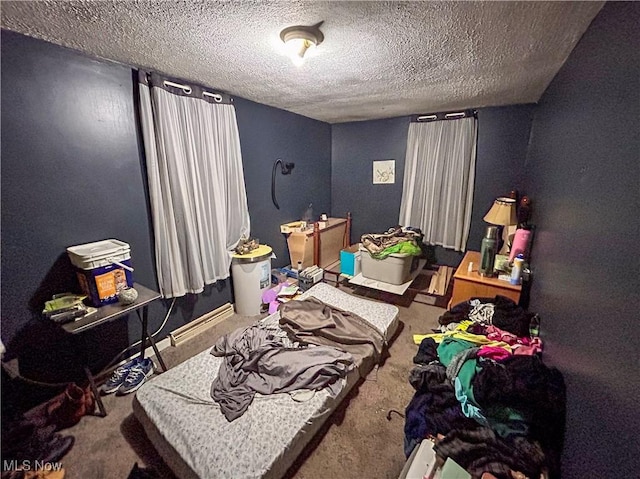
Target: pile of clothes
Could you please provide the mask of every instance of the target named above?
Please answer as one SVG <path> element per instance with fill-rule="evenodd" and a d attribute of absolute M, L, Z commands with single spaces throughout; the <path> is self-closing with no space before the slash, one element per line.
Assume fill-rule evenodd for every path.
<path fill-rule="evenodd" d="M 477 298 L 458 305 L 440 317 L 440 331 L 434 334 L 414 335 L 414 341 L 419 347 L 409 381 L 416 391 L 406 410 L 405 435 L 405 452 L 407 456 L 426 437 L 436 438 L 434 449 L 442 459 L 451 458 L 476 478 L 487 472 L 498 478 L 512 479 L 516 473 L 521 477 L 538 478 L 543 471 L 554 477 L 559 476 L 559 463 L 564 427 L 565 403 L 565 384 L 559 371 L 546 366 L 541 360 L 542 343 L 537 335 L 538 316 L 525 311 L 508 298 L 499 296 L 495 298 Z"/>
<path fill-rule="evenodd" d="M 44 465 L 49 472 L 56 472 L 55 477 L 63 477 L 64 473 L 60 474 L 61 469 L 54 467 L 73 446 L 75 439 L 72 435 L 61 435 L 59 431 L 74 426 L 85 415 L 93 413 L 95 406 L 95 399 L 89 387 L 84 388 L 72 383 L 67 386 L 65 390 L 45 403 L 38 406 L 26 412 L 22 416 L 8 424 L 3 424 L 2 433 L 2 457 L 4 464 L 14 466 L 3 470 L 2 478 L 45 477 L 34 475 L 36 465 Z"/>
<path fill-rule="evenodd" d="M 361 242 L 363 246 L 371 255 L 374 259 L 383 259 L 392 254 L 408 254 L 414 256 L 418 256 L 422 254 L 422 248 L 421 250 L 423 236 L 422 232 L 416 228 L 396 226 L 391 228 L 386 232 L 382 234 L 365 234 L 361 236 Z"/>

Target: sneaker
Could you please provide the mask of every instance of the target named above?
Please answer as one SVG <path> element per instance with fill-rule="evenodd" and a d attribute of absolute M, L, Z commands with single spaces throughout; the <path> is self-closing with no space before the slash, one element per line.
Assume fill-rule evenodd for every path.
<path fill-rule="evenodd" d="M 111 376 L 102 387 L 102 392 L 106 394 L 112 393 L 118 390 L 125 381 L 131 369 L 135 366 L 140 362 L 140 358 L 137 357 L 124 364 L 116 369 Z"/>
<path fill-rule="evenodd" d="M 152 359 L 146 358 L 141 360 L 133 367 L 132 367 L 123 384 L 118 389 L 117 394 L 122 395 L 136 391 L 153 372 L 153 364 Z"/>

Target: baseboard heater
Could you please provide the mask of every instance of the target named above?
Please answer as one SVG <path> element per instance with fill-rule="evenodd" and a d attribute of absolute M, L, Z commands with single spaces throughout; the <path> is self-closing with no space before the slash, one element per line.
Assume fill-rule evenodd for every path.
<path fill-rule="evenodd" d="M 211 327 L 221 322 L 230 317 L 234 314 L 233 306 L 229 303 L 227 303 L 222 306 L 208 313 L 173 331 L 169 335 L 172 346 L 176 346 L 196 336 Z"/>

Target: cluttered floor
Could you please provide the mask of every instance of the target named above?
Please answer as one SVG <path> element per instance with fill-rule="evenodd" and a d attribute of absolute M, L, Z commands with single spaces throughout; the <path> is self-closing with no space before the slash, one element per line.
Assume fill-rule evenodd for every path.
<path fill-rule="evenodd" d="M 416 348 L 412 341 L 412 334 L 428 332 L 437 327 L 437 319 L 444 312 L 441 308 L 414 301 L 400 310 L 401 327 L 389 350 L 389 355 L 382 366 L 372 373 L 341 405 L 287 474 L 288 478 L 305 479 L 333 477 L 352 478 L 358 477 L 397 478 L 405 462 L 403 451 L 404 420 L 397 416 L 387 416 L 391 409 L 403 411 L 414 392 L 407 380 Z M 109 395 L 104 400 L 108 413 L 108 417 L 84 416 L 76 426 L 59 431 L 63 436 L 74 438 L 74 444 L 61 461 L 66 478 L 99 478 L 174 477 L 171 472 L 151 445 L 138 421 L 133 416 L 131 406 L 133 394 L 121 396 Z M 235 315 L 204 333 L 177 347 L 171 347 L 163 351 L 163 357 L 171 368 L 211 346 L 217 338 L 238 327 L 252 323 L 256 318 Z M 342 288 L 349 292 L 357 292 L 349 288 Z"/>

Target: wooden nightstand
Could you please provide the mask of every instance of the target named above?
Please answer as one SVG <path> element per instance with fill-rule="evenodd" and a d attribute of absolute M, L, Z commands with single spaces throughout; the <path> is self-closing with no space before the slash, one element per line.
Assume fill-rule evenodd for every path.
<path fill-rule="evenodd" d="M 478 268 L 480 264 L 480 253 L 473 251 L 467 251 L 462 261 L 456 271 L 453 277 L 454 283 L 452 296 L 448 306 L 448 309 L 457 304 L 473 297 L 493 297 L 500 295 L 510 298 L 517 303 L 519 302 L 522 288 L 521 285 L 513 285 L 506 281 L 497 279 L 497 277 L 483 277 L 478 272 Z M 472 261 L 473 267 L 471 272 L 468 271 L 468 266 Z"/>

